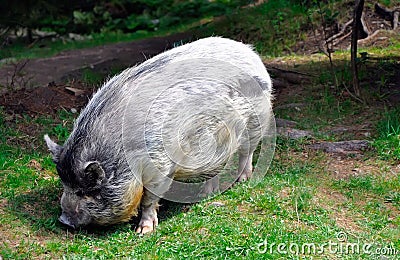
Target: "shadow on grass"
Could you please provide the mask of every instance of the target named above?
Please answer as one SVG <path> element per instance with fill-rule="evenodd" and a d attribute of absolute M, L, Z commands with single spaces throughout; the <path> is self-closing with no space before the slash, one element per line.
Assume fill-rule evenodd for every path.
<path fill-rule="evenodd" d="M 16 195 L 9 199 L 6 206 L 10 213 L 18 217 L 21 222 L 30 225 L 35 230 L 43 229 L 47 231 L 56 232 L 61 226 L 58 222 L 58 216 L 61 211 L 59 204 L 59 199 L 62 193 L 61 188 L 56 184 L 42 188 L 39 188 L 31 191 Z"/>
<path fill-rule="evenodd" d="M 30 226 L 34 230 L 57 233 L 67 231 L 72 234 L 84 234 L 100 236 L 105 236 L 121 229 L 124 225 L 126 228 L 126 224 L 106 226 L 90 226 L 80 229 L 74 230 L 66 227 L 57 220 L 61 213 L 60 200 L 62 193 L 62 188 L 56 184 L 50 186 L 34 190 L 21 194 L 15 196 L 8 200 L 6 207 L 10 213 L 18 218 L 23 223 Z M 158 216 L 161 223 L 165 220 L 176 215 L 186 211 L 190 208 L 190 204 L 183 204 L 162 200 L 161 201 Z M 136 229 L 140 220 L 140 211 L 139 215 L 132 218 L 129 222 L 130 227 L 133 231 Z"/>

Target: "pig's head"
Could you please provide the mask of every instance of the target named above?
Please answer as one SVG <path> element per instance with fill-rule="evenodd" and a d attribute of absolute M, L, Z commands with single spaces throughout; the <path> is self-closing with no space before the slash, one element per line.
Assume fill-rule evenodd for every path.
<path fill-rule="evenodd" d="M 101 163 L 95 160 L 78 160 L 71 151 L 57 144 L 46 135 L 45 140 L 53 158 L 58 173 L 63 184 L 64 190 L 61 200 L 62 215 L 58 218 L 60 222 L 70 227 L 75 228 L 86 226 L 90 224 L 101 225 L 105 225 L 128 221 L 133 215 L 137 214 L 137 208 L 139 208 L 142 190 L 127 186 L 118 186 L 116 183 L 110 184 L 106 176 L 105 170 Z M 134 190 L 138 192 L 126 192 Z"/>

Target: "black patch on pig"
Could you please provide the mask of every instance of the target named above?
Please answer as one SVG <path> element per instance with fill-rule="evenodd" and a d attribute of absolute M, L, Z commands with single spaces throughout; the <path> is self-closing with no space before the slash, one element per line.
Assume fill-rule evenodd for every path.
<path fill-rule="evenodd" d="M 270 87 L 269 84 L 262 79 L 256 76 L 253 77 L 255 80 L 259 85 L 263 91 L 270 91 Z"/>

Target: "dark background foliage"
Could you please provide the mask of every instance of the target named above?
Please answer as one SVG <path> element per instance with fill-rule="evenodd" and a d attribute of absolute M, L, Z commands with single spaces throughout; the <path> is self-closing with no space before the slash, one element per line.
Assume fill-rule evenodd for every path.
<path fill-rule="evenodd" d="M 32 30 L 37 29 L 44 31 L 51 31 L 59 34 L 63 34 L 71 32 L 82 34 L 111 30 L 120 30 L 123 32 L 133 32 L 139 30 L 153 31 L 161 28 L 165 28 L 171 26 L 193 19 L 206 16 L 221 15 L 231 11 L 233 9 L 252 2 L 244 0 L 218 0 L 214 1 L 202 0 L 185 1 L 179 0 L 113 0 L 109 1 L 77 0 L 21 0 L 17 1 L 3 0 L 0 5 L 0 29 L 4 30 L 13 30 L 23 28 L 28 29 L 28 38 L 32 41 Z"/>

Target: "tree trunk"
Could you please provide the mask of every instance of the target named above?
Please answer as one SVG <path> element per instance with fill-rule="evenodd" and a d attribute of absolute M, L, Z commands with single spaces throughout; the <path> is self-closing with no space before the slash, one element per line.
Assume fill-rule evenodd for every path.
<path fill-rule="evenodd" d="M 30 45 L 33 41 L 33 39 L 32 28 L 27 28 L 27 38 L 29 44 L 30 42 Z"/>
<path fill-rule="evenodd" d="M 353 79 L 353 85 L 354 91 L 356 96 L 359 97 L 361 96 L 361 92 L 360 90 L 358 74 L 357 57 L 357 42 L 359 34 L 360 29 L 362 25 L 361 19 L 364 5 L 364 0 L 356 0 L 355 5 L 353 17 L 352 35 L 351 44 L 351 63 Z"/>

